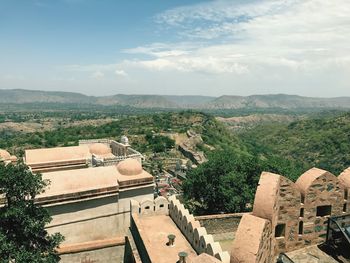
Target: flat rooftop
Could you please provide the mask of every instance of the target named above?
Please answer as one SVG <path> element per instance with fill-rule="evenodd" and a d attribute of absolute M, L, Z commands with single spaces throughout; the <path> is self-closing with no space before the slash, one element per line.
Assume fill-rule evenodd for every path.
<path fill-rule="evenodd" d="M 91 156 L 88 146 L 84 145 L 80 146 L 61 147 L 51 148 L 35 149 L 25 150 L 25 161 L 28 166 L 34 165 L 52 163 L 59 162 L 72 161 L 81 160 L 85 160 Z"/>
<path fill-rule="evenodd" d="M 76 195 L 79 193 L 101 193 L 118 190 L 118 185 L 116 173 L 116 168 L 113 166 L 108 166 L 106 167 L 101 167 L 80 169 L 74 170 L 60 171 L 47 173 L 43 173 L 42 177 L 45 179 L 50 180 L 50 185 L 46 188 L 45 192 L 39 195 L 37 200 L 51 199 L 55 196 L 59 198 L 67 197 Z"/>
<path fill-rule="evenodd" d="M 183 251 L 188 253 L 188 261 L 190 262 L 196 258 L 197 254 L 184 236 L 170 217 L 166 215 L 161 215 L 143 216 L 133 215 L 134 220 L 147 251 L 152 262 L 163 263 L 175 263 L 179 260 L 178 253 Z M 173 234 L 176 236 L 175 241 L 175 246 L 171 247 L 166 245 L 168 241 L 168 234 Z"/>

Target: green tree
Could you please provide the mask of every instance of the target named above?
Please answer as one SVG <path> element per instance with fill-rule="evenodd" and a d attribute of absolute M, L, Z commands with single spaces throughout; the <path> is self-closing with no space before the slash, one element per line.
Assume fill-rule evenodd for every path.
<path fill-rule="evenodd" d="M 187 174 L 187 178 L 183 183 L 184 198 L 187 205 L 195 214 L 207 214 L 240 212 L 244 212 L 250 210 L 248 204 L 253 204 L 256 189 L 261 173 L 264 171 L 272 172 L 294 178 L 301 168 L 295 166 L 289 161 L 272 155 L 267 158 L 262 158 L 255 154 L 251 154 L 245 153 L 231 149 L 225 149 L 209 153 L 208 162 L 202 164 L 195 169 L 190 170 Z"/>
<path fill-rule="evenodd" d="M 241 212 L 246 211 L 246 204 L 252 203 L 259 176 L 262 170 L 262 166 L 259 160 L 255 157 L 247 155 L 239 154 L 231 150 L 223 150 L 214 152 L 209 155 L 209 161 L 188 172 L 186 181 L 183 184 L 184 196 L 186 201 L 200 204 L 194 212 L 198 214 L 209 213 L 232 212 Z"/>
<path fill-rule="evenodd" d="M 49 182 L 42 180 L 41 174 L 33 174 L 23 162 L 16 165 L 0 163 L 0 194 L 3 198 L 4 206 L 0 208 L 0 263 L 7 263 L 11 260 L 17 263 L 24 263 L 31 262 L 35 263 L 48 262 L 58 262 L 60 259 L 56 252 L 56 248 L 63 240 L 63 236 L 58 233 L 51 235 L 45 230 L 45 226 L 52 220 L 47 210 L 34 202 L 36 195 L 42 193 Z"/>

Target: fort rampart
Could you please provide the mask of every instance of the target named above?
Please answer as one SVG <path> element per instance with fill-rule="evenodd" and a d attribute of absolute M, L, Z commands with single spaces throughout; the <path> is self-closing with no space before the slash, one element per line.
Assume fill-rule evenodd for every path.
<path fill-rule="evenodd" d="M 330 216 L 337 216 L 349 213 L 348 207 L 350 201 L 348 195 L 350 188 L 350 169 L 346 170 L 338 177 L 327 171 L 316 168 L 312 168 L 300 176 L 295 183 L 281 175 L 263 172 L 260 178 L 255 197 L 252 214 L 247 214 L 243 216 L 238 228 L 231 253 L 231 263 L 254 262 L 269 262 L 281 252 L 286 252 L 310 245 L 319 244 L 325 241 L 327 229 L 327 221 Z"/>
<path fill-rule="evenodd" d="M 213 236 L 208 234 L 205 228 L 200 225 L 199 221 L 195 219 L 193 215 L 177 200 L 175 196 L 171 196 L 168 201 L 165 197 L 157 197 L 154 201 L 150 200 L 145 200 L 140 203 L 133 200 L 131 202 L 131 208 L 132 214 L 136 212 L 137 214 L 141 216 L 158 214 L 169 215 L 174 222 L 178 227 L 191 245 L 198 254 L 205 253 L 215 257 L 225 263 L 230 262 L 230 256 L 228 252 L 221 249 L 221 245 L 213 240 Z"/>

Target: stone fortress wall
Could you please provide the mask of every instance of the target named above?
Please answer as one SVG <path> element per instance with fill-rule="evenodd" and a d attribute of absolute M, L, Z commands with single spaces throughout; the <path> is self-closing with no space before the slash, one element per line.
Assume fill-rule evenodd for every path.
<path fill-rule="evenodd" d="M 169 201 L 163 197 L 157 197 L 154 201 L 150 200 L 144 200 L 140 203 L 134 200 L 131 201 L 131 212 L 141 215 L 169 215 L 174 222 L 198 254 L 206 253 L 218 259 L 222 262 L 226 263 L 230 263 L 230 254 L 226 251 L 222 251 L 221 246 L 218 242 L 214 242 L 212 235 L 208 235 L 206 229 L 200 225 L 199 221 L 195 219 L 193 215 L 185 208 L 175 196 L 170 196 Z"/>
<path fill-rule="evenodd" d="M 213 256 L 217 258 L 223 262 L 229 262 L 230 258 L 228 251 L 222 251 L 221 246 L 218 242 L 214 242 L 212 235 L 208 235 L 206 229 L 200 225 L 199 221 L 195 220 L 193 216 L 180 202 L 175 196 L 169 198 L 170 202 L 169 207 L 169 214 L 170 216 L 193 247 L 198 254 L 205 253 Z"/>
<path fill-rule="evenodd" d="M 273 258 L 282 252 L 287 252 L 310 245 L 318 244 L 325 241 L 327 230 L 327 222 L 329 217 L 343 215 L 349 213 L 349 199 L 348 195 L 350 188 L 350 168 L 346 170 L 338 177 L 327 171 L 316 168 L 313 168 L 301 175 L 295 183 L 280 175 L 266 172 L 262 173 L 256 193 L 254 203 L 252 214 L 248 214 L 244 215 L 238 228 L 231 253 L 231 263 L 254 262 L 272 262 Z"/>
<path fill-rule="evenodd" d="M 201 135 L 197 134 L 193 131 L 189 129 L 186 133 L 188 139 L 179 145 L 179 149 L 184 156 L 188 158 L 193 162 L 198 165 L 207 161 L 206 157 L 205 157 L 203 152 L 196 149 L 196 145 L 199 143 L 203 143 L 203 141 Z"/>

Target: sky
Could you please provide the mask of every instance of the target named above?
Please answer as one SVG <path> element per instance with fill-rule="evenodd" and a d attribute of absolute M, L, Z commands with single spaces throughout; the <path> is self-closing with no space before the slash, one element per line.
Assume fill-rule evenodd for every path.
<path fill-rule="evenodd" d="M 273 94 L 279 93 L 318 97 L 350 96 L 350 0 L 214 0 L 210 1 L 186 0 L 0 0 L 0 89 L 34 89 L 52 91 L 68 91 L 100 96 L 118 94 L 206 95 L 214 96 L 231 95 Z"/>

